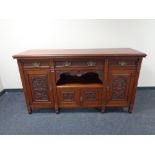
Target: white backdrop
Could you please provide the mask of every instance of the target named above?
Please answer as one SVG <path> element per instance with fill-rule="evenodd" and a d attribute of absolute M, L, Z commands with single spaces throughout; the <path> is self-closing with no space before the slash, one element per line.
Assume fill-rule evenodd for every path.
<path fill-rule="evenodd" d="M 127 47 L 136 49 L 147 53 L 148 56 L 144 59 L 140 76 L 139 82 L 139 86 L 155 86 L 155 68 L 154 70 L 155 62 L 155 20 L 108 20 L 50 20 L 43 21 L 29 20 L 0 20 L 0 74 L 2 82 L 4 88 L 22 88 L 21 83 L 17 65 L 16 61 L 11 56 L 24 50 L 37 48 L 102 48 L 125 48 Z"/>
<path fill-rule="evenodd" d="M 0 76 L 0 91 L 4 90 L 3 89 L 1 78 Z"/>

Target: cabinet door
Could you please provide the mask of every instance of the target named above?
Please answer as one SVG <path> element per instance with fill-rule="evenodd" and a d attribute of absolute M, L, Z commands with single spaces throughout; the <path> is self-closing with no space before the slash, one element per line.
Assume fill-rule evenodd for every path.
<path fill-rule="evenodd" d="M 103 92 L 102 88 L 82 88 L 81 91 L 80 100 L 83 107 L 101 107 L 102 102 L 102 98 Z"/>
<path fill-rule="evenodd" d="M 29 96 L 30 102 L 30 104 L 39 108 L 39 107 L 43 108 L 44 107 L 50 107 L 52 105 L 53 101 L 51 90 L 52 86 L 51 84 L 50 71 L 47 69 L 41 69 L 37 70 L 38 69 L 34 70 L 26 70 L 24 71 L 26 80 L 26 85 Z"/>
<path fill-rule="evenodd" d="M 106 105 L 111 106 L 128 106 L 130 102 L 132 90 L 133 89 L 134 77 L 134 71 L 130 70 L 110 70 L 109 72 L 108 79 L 109 85 L 107 86 L 108 98 L 108 104 Z"/>
<path fill-rule="evenodd" d="M 79 90 L 76 88 L 57 88 L 58 97 L 59 101 L 59 107 L 79 107 Z"/>

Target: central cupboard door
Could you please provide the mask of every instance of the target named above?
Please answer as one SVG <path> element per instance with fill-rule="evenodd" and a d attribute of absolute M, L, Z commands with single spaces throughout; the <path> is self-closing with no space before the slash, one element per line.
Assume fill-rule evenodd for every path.
<path fill-rule="evenodd" d="M 24 71 L 24 75 L 26 80 L 26 84 L 27 90 L 29 96 L 29 100 L 32 107 L 37 108 L 41 107 L 44 108 L 49 108 L 53 106 L 54 106 L 52 93 L 52 89 L 51 80 L 50 71 L 47 69 L 38 69 L 40 70 L 35 69 L 31 70 L 32 69 L 25 69 Z"/>
<path fill-rule="evenodd" d="M 59 102 L 59 107 L 101 107 L 102 101 L 102 88 L 65 88 L 57 87 L 58 98 Z"/>
<path fill-rule="evenodd" d="M 81 93 L 80 97 L 82 104 L 83 107 L 101 107 L 102 101 L 102 95 L 103 91 L 102 93 L 102 88 L 84 88 L 82 89 L 81 89 L 80 93 Z"/>
<path fill-rule="evenodd" d="M 79 96 L 79 90 L 75 88 L 61 88 L 57 87 L 57 91 L 59 103 L 59 107 L 61 108 L 62 107 L 79 107 L 80 103 Z"/>

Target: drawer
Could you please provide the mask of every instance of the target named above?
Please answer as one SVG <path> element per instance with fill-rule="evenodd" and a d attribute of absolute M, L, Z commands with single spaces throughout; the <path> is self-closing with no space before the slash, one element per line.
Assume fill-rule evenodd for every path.
<path fill-rule="evenodd" d="M 67 61 L 61 60 L 59 60 L 55 62 L 55 66 L 58 67 L 68 68 L 75 67 L 88 67 L 86 68 L 90 67 L 93 68 L 98 67 L 102 67 L 104 63 L 104 60 L 100 61 L 102 60 L 65 60 Z"/>
<path fill-rule="evenodd" d="M 109 66 L 112 67 L 136 67 L 138 63 L 138 58 L 110 58 L 109 61 Z"/>
<path fill-rule="evenodd" d="M 50 60 L 48 59 L 33 59 L 29 60 L 22 60 L 23 67 L 26 68 L 49 68 L 50 66 Z"/>

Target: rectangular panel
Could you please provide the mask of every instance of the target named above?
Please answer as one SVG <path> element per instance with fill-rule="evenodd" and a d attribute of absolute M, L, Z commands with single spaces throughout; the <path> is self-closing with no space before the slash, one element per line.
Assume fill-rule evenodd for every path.
<path fill-rule="evenodd" d="M 66 68 L 81 67 L 90 68 L 94 68 L 98 67 L 99 68 L 103 68 L 104 63 L 104 59 L 102 60 L 96 60 L 92 59 L 88 60 L 89 59 L 85 59 L 79 60 L 81 59 L 77 60 L 73 60 L 67 59 L 65 60 L 55 60 L 55 64 L 56 68 Z"/>
<path fill-rule="evenodd" d="M 122 69 L 129 68 L 136 68 L 136 67 L 138 63 L 139 59 L 134 57 L 118 57 L 120 58 L 113 57 L 115 58 L 110 58 L 109 61 L 109 67 L 112 68 L 118 68 Z"/>
<path fill-rule="evenodd" d="M 113 71 L 109 71 L 109 75 L 108 79 L 109 85 L 107 88 L 108 94 L 108 106 L 128 106 L 130 102 L 132 90 L 134 82 L 134 77 L 133 75 L 134 71 L 128 70 L 111 70 Z"/>
<path fill-rule="evenodd" d="M 81 90 L 81 94 L 80 98 L 81 100 L 82 106 L 91 107 L 101 107 L 103 98 L 103 88 L 82 88 Z"/>
<path fill-rule="evenodd" d="M 29 82 L 31 90 L 33 102 L 36 102 L 41 101 L 41 102 L 45 101 L 49 101 L 48 88 L 48 76 L 46 75 L 29 75 Z"/>
<path fill-rule="evenodd" d="M 26 81 L 26 85 L 29 96 L 32 105 L 33 104 L 38 104 L 38 106 L 40 105 L 44 105 L 51 104 L 53 101 L 53 97 L 51 92 L 52 86 L 50 79 L 50 71 L 45 69 L 41 69 L 37 70 L 25 70 L 24 72 Z"/>
<path fill-rule="evenodd" d="M 26 60 L 22 60 L 23 67 L 26 68 L 49 68 L 51 64 L 50 65 L 50 60 L 48 59 L 24 59 Z"/>
<path fill-rule="evenodd" d="M 59 103 L 60 108 L 61 107 L 78 107 L 79 105 L 79 90 L 76 88 L 58 88 L 57 86 L 57 91 Z"/>
<path fill-rule="evenodd" d="M 112 75 L 111 76 L 112 80 L 111 97 L 112 100 L 123 100 L 127 99 L 128 88 L 130 83 L 130 75 L 126 74 L 114 74 Z"/>

